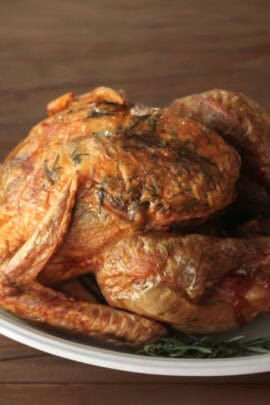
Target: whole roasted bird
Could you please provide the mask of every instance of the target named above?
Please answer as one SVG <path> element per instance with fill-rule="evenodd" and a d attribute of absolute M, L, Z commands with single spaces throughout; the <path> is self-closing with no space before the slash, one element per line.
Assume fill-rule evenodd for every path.
<path fill-rule="evenodd" d="M 225 217 L 233 223 L 248 206 L 245 220 L 268 214 L 270 205 L 270 119 L 257 104 L 241 94 L 218 90 L 177 100 L 164 110 L 133 104 L 121 93 L 108 88 L 99 87 L 79 97 L 69 92 L 48 104 L 49 117 L 34 127 L 28 136 L 8 156 L 1 167 L 0 190 L 0 306 L 18 316 L 104 341 L 137 345 L 157 339 L 167 333 L 167 324 L 184 332 L 203 333 L 223 331 L 250 320 L 270 308 L 270 239 L 240 228 L 241 238 L 236 237 L 239 223 L 227 231 Z M 79 300 L 55 289 L 60 283 L 90 272 L 94 274 L 107 304 Z M 249 195 L 250 187 L 256 190 Z"/>

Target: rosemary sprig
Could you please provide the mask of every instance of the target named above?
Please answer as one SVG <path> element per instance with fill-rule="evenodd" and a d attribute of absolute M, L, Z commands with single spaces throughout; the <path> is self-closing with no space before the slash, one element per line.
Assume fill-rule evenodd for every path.
<path fill-rule="evenodd" d="M 246 340 L 242 335 L 226 341 L 213 340 L 207 337 L 199 337 L 188 335 L 174 335 L 176 336 L 162 338 L 158 342 L 145 345 L 143 349 L 136 352 L 143 355 L 154 356 L 176 358 L 226 358 L 270 353 L 270 337 L 264 337 Z"/>

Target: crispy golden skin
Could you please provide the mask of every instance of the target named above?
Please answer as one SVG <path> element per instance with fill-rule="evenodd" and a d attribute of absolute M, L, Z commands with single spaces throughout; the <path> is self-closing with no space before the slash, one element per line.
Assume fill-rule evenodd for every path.
<path fill-rule="evenodd" d="M 212 129 L 216 131 L 232 144 L 235 145 L 242 155 L 243 161 L 250 176 L 254 176 L 270 190 L 270 157 L 269 153 L 270 141 L 270 118 L 263 108 L 254 101 L 243 94 L 238 92 L 233 92 L 219 89 L 215 89 L 201 94 L 196 94 L 175 100 L 167 109 L 179 116 L 187 116 L 200 122 Z"/>
<path fill-rule="evenodd" d="M 0 241 L 0 306 L 22 317 L 39 321 L 62 329 L 100 339 L 128 344 L 140 344 L 157 339 L 168 332 L 158 321 L 165 321 L 182 330 L 197 332 L 210 332 L 227 329 L 237 324 L 239 319 L 249 320 L 258 313 L 268 309 L 269 287 L 260 284 L 261 274 L 268 276 L 262 257 L 268 257 L 268 239 L 252 239 L 245 241 L 210 237 L 206 235 L 172 236 L 168 233 L 173 225 L 183 232 L 208 221 L 234 201 L 241 163 L 238 153 L 213 130 L 188 117 L 176 116 L 175 111 L 133 105 L 120 93 L 108 88 L 99 88 L 80 97 L 68 93 L 48 105 L 49 118 L 36 125 L 25 140 L 8 155 L 1 169 L 0 200 L 1 204 Z M 102 292 L 111 306 L 75 299 L 50 287 L 90 271 L 95 273 Z M 244 267 L 246 271 L 241 292 L 236 291 L 233 300 L 228 297 L 228 282 L 234 292 L 232 273 Z M 250 303 L 250 309 L 243 309 L 234 303 L 236 299 Z M 251 272 L 249 264 L 259 258 L 255 273 Z M 190 279 L 191 262 L 195 279 Z"/>
<path fill-rule="evenodd" d="M 200 94 L 196 94 L 174 100 L 172 104 L 168 107 L 169 111 L 179 116 L 189 117 L 199 122 L 216 131 L 227 141 L 236 147 L 242 157 L 243 167 L 237 189 L 237 197 L 226 216 L 225 221 L 228 225 L 231 232 L 239 224 L 258 216 L 270 216 L 270 159 L 269 155 L 270 145 L 270 117 L 262 107 L 242 93 L 218 89 L 214 89 Z"/>
<path fill-rule="evenodd" d="M 241 322 L 247 322 L 261 312 L 268 311 L 270 307 L 270 292 L 269 288 L 270 264 L 270 238 L 240 239 L 220 238 L 197 234 L 173 237 L 169 235 L 153 234 L 142 236 L 136 236 L 120 241 L 112 248 L 106 250 L 100 259 L 100 269 L 97 275 L 97 280 L 106 299 L 111 305 L 129 310 L 158 320 L 167 322 L 184 332 L 194 333 L 205 333 L 220 332 L 236 326 Z"/>

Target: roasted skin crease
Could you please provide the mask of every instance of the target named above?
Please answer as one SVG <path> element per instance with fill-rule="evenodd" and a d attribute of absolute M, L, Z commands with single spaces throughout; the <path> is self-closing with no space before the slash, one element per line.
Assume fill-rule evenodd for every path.
<path fill-rule="evenodd" d="M 235 92 L 219 89 L 214 89 L 203 93 L 195 94 L 174 100 L 167 109 L 178 116 L 187 116 L 197 121 L 202 123 L 213 130 L 218 132 L 225 140 L 236 147 L 241 156 L 243 165 L 239 181 L 238 192 L 238 196 L 232 209 L 233 218 L 233 222 L 237 222 L 238 218 L 250 219 L 255 216 L 269 216 L 270 198 L 270 159 L 269 150 L 270 128 L 270 116 L 258 103 L 239 92 Z"/>
<path fill-rule="evenodd" d="M 184 331 L 211 332 L 228 329 L 269 309 L 268 265 L 269 238 L 238 239 L 218 238 L 198 234 L 173 236 L 170 232 L 171 227 L 177 225 L 178 230 L 186 233 L 195 226 L 206 222 L 226 208 L 235 198 L 241 163 L 239 155 L 234 148 L 212 129 L 191 118 L 180 115 L 169 109 L 150 108 L 132 104 L 120 93 L 108 88 L 101 87 L 79 97 L 68 93 L 48 104 L 49 118 L 35 126 L 26 139 L 13 150 L 5 160 L 1 169 L 0 199 L 1 203 L 0 254 L 0 306 L 20 316 L 107 342 L 138 345 L 157 339 L 167 333 L 167 328 L 157 321 L 164 321 Z M 51 288 L 59 283 L 90 271 L 95 273 L 99 285 L 109 305 L 97 304 L 90 299 L 78 300 Z"/>

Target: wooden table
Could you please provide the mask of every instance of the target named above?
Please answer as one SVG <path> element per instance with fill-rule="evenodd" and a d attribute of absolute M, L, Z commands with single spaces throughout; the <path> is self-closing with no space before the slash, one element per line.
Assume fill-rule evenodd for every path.
<path fill-rule="evenodd" d="M 243 91 L 256 99 L 270 110 L 270 0 L 227 0 L 222 3 L 214 0 L 138 0 L 130 2 L 126 0 L 45 0 L 2 0 L 0 7 L 0 97 L 1 105 L 0 124 L 1 128 L 0 151 L 1 158 L 25 135 L 32 125 L 44 116 L 44 107 L 47 101 L 67 91 L 84 92 L 100 84 L 124 89 L 136 100 L 155 105 L 164 105 L 178 96 L 216 87 Z M 150 404 L 199 404 L 220 403 L 270 404 L 270 374 L 243 377 L 207 379 L 176 378 L 149 376 L 113 371 L 79 364 L 47 355 L 1 337 L 0 342 L 0 404 L 81 404 L 85 403 Z"/>

